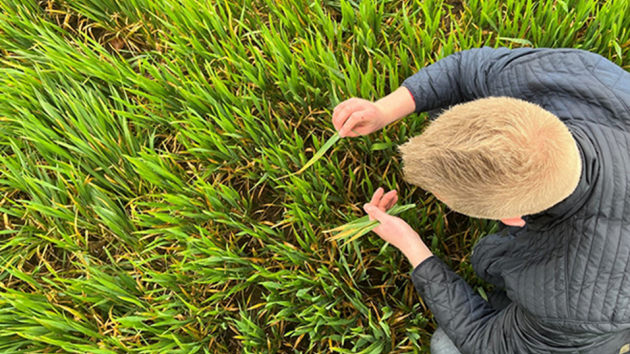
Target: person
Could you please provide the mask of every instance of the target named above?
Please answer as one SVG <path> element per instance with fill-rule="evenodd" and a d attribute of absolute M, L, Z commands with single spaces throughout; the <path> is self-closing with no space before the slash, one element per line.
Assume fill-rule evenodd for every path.
<path fill-rule="evenodd" d="M 432 193 L 452 210 L 473 217 L 499 220 L 499 232 L 481 238 L 473 248 L 470 261 L 477 276 L 495 286 L 495 291 L 485 300 L 430 250 L 406 222 L 385 212 L 397 202 L 397 192 L 378 189 L 364 208 L 370 219 L 380 221 L 375 233 L 401 251 L 412 264 L 411 278 L 416 289 L 433 314 L 438 326 L 431 340 L 431 353 L 630 353 L 630 94 L 630 73 L 599 55 L 578 49 L 523 48 L 515 49 L 483 47 L 454 53 L 420 70 L 408 78 L 391 94 L 375 102 L 353 97 L 337 105 L 333 112 L 333 124 L 343 138 L 371 134 L 411 113 L 433 112 L 430 123 L 422 133 L 400 146 L 405 180 Z"/>

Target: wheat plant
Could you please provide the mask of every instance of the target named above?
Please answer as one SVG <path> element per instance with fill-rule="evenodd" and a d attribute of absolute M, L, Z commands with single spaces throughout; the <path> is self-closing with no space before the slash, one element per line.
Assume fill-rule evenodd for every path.
<path fill-rule="evenodd" d="M 410 267 L 403 255 L 370 231 L 362 207 L 379 187 L 398 190 L 399 205 L 417 205 L 400 213 L 436 254 L 481 293 L 488 286 L 474 276 L 468 256 L 477 239 L 497 230 L 496 221 L 469 218 L 449 211 L 436 198 L 404 180 L 396 147 L 422 131 L 428 122 L 425 114 L 414 114 L 370 135 L 336 140 L 330 113 L 338 103 L 355 96 L 374 101 L 397 89 L 406 77 L 456 51 L 483 46 L 574 47 L 599 53 L 628 70 L 630 61 L 629 1 L 486 1 L 430 0 L 426 1 L 186 0 L 0 0 L 0 353 L 208 353 L 429 353 L 429 343 L 436 324 L 410 281 Z M 329 230 L 350 223 L 362 231 L 329 241 Z"/>

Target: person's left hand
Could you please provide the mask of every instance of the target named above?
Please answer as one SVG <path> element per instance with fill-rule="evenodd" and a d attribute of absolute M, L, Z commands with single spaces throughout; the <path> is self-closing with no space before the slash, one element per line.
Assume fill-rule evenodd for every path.
<path fill-rule="evenodd" d="M 398 217 L 387 214 L 386 211 L 395 205 L 398 199 L 396 191 L 393 190 L 384 195 L 384 188 L 379 188 L 374 194 L 370 203 L 364 205 L 364 209 L 368 214 L 370 220 L 378 220 L 380 224 L 372 230 L 384 240 L 392 244 L 406 255 L 414 267 L 422 261 L 432 255 L 429 249 L 420 238 L 420 237 L 405 221 Z"/>

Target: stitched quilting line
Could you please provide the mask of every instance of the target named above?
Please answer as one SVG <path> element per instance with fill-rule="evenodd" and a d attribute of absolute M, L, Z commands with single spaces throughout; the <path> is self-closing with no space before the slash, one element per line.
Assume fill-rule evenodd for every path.
<path fill-rule="evenodd" d="M 624 267 L 626 271 L 623 273 L 621 284 L 623 284 L 627 281 L 628 271 L 627 273 L 628 268 L 630 252 L 627 252 L 625 260 L 626 262 Z M 624 202 L 621 213 L 622 219 L 621 217 L 622 223 L 621 232 L 624 232 L 623 224 L 625 212 L 627 203 Z M 618 308 L 620 297 L 622 293 L 622 289 L 620 287 L 617 294 L 617 298 L 615 300 L 614 307 Z M 628 138 L 628 134 L 623 134 L 626 149 L 629 145 Z M 625 180 L 625 189 L 626 191 L 625 196 L 628 192 L 628 177 L 629 176 L 625 175 L 626 179 Z M 624 316 L 626 311 L 627 306 L 623 306 Z M 613 262 L 613 270 L 616 263 L 616 259 L 614 264 Z M 627 305 L 628 300 L 626 297 L 625 301 Z M 624 238 L 620 235 L 620 241 Z M 618 246 L 617 248 L 619 253 L 620 246 Z M 630 247 L 627 248 L 630 250 Z M 620 317 L 623 318 L 623 315 Z"/>
<path fill-rule="evenodd" d="M 595 293 L 597 290 L 597 285 L 594 281 L 594 285 L 590 295 L 591 299 L 589 299 L 588 318 L 590 319 L 592 310 L 595 303 L 594 299 L 595 297 Z M 601 237 L 607 240 L 610 234 L 611 224 L 611 220 L 605 219 L 606 221 L 605 225 L 606 231 Z M 597 275 L 601 274 L 601 270 L 604 257 L 604 250 L 602 250 L 599 259 L 597 263 Z M 613 196 L 618 195 L 618 185 L 616 180 L 613 175 L 612 191 L 611 193 Z M 611 140 L 615 139 L 606 139 L 606 145 L 609 152 L 613 152 Z M 612 203 L 609 203 L 605 214 L 612 216 L 612 210 L 613 208 Z M 615 165 L 614 156 L 609 153 L 611 165 Z M 601 311 L 603 308 L 595 312 L 600 314 L 599 316 L 601 317 Z M 602 303 L 602 308 L 605 304 L 605 297 Z M 599 210 L 602 210 L 601 203 Z M 608 280 L 610 282 L 610 276 Z M 602 219 L 600 217 L 598 220 Z M 595 241 L 595 238 L 592 239 Z"/>
<path fill-rule="evenodd" d="M 622 245 L 624 228 L 621 225 L 623 225 L 623 218 L 626 204 L 624 199 L 619 215 L 621 220 L 620 225 L 616 249 L 616 253 L 611 266 L 611 276 L 609 276 L 608 281 L 606 285 L 606 292 L 608 292 L 611 286 L 612 275 L 614 271 L 615 273 L 617 263 L 620 259 L 619 254 Z M 620 183 L 620 187 L 624 191 L 615 195 L 627 196 L 628 190 L 627 181 L 627 177 L 624 172 L 621 177 L 624 178 Z M 618 300 L 621 293 L 620 287 L 617 292 L 617 298 L 612 305 L 612 308 L 615 308 Z M 623 161 L 623 155 L 620 161 L 615 163 L 615 166 L 619 165 L 624 166 Z M 615 147 L 623 151 L 623 150 L 620 146 L 621 144 L 616 140 L 617 143 Z M 605 300 L 604 305 L 607 304 Z M 625 138 L 624 141 L 628 141 Z M 621 284 L 618 285 L 621 287 Z M 627 263 L 627 257 L 626 260 Z"/>
<path fill-rule="evenodd" d="M 569 293 L 570 281 L 572 274 L 569 270 L 573 268 L 569 266 L 569 256 L 571 249 L 572 238 L 567 235 L 565 238 L 564 259 L 565 293 L 565 316 L 569 316 L 570 312 L 570 300 Z M 584 183 L 581 178 L 585 178 L 586 172 L 586 155 L 584 151 L 584 147 L 578 142 L 578 147 L 582 164 L 583 171 L 579 183 Z M 584 139 L 588 139 L 586 134 L 580 125 L 576 124 L 572 124 L 575 136 L 580 136 L 580 140 Z M 581 230 L 584 230 L 585 218 L 581 218 L 579 230 L 576 222 L 571 224 L 572 228 L 569 232 L 573 231 L 577 235 L 582 235 Z"/>
<path fill-rule="evenodd" d="M 577 296 L 575 298 L 577 302 L 575 308 L 576 312 L 571 315 L 571 317 L 577 317 L 577 310 L 580 306 L 582 295 L 582 290 L 584 289 L 586 276 L 583 276 L 581 284 L 578 290 Z M 585 269 L 579 270 L 578 274 L 586 274 L 586 267 L 588 267 L 588 260 L 591 259 L 593 250 L 593 238 L 588 238 L 588 253 L 584 267 Z M 593 232 L 596 232 L 598 226 L 602 218 L 598 217 L 595 221 L 593 228 Z M 597 210 L 601 210 L 603 198 L 599 198 L 599 204 Z M 605 195 L 606 184 L 604 184 L 601 195 Z M 582 238 L 579 243 L 579 246 L 582 246 Z M 594 135 L 595 134 L 599 133 L 593 130 L 593 131 Z M 601 133 L 601 128 L 598 132 Z M 589 305 L 589 312 L 590 310 L 590 303 Z M 578 253 L 580 248 L 578 247 Z"/>

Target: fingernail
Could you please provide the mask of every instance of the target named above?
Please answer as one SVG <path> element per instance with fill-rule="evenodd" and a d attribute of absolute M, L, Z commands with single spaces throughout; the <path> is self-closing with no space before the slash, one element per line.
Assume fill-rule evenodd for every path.
<path fill-rule="evenodd" d="M 365 204 L 364 207 L 364 209 L 368 211 L 371 210 L 371 206 L 369 204 Z"/>

